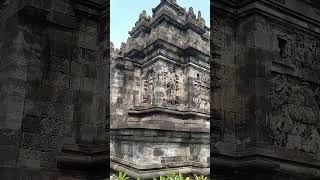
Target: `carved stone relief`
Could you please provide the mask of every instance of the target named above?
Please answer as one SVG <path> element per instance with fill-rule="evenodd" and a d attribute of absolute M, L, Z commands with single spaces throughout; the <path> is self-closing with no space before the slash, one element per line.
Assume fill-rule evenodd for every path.
<path fill-rule="evenodd" d="M 6 8 L 7 8 L 9 2 L 7 1 L 9 0 L 0 0 L 0 13 Z"/>
<path fill-rule="evenodd" d="M 273 144 L 279 146 L 303 151 L 312 153 L 318 156 L 320 152 L 320 142 L 319 127 L 320 123 L 319 119 L 320 115 L 319 100 L 319 88 L 313 90 L 312 86 L 305 82 L 300 82 L 293 79 L 289 79 L 287 76 L 278 74 L 272 78 L 270 84 L 270 92 L 272 108 L 272 112 L 267 122 L 273 133 L 271 137 Z"/>
<path fill-rule="evenodd" d="M 221 19 L 215 16 L 213 16 L 211 28 L 211 32 L 212 36 L 211 38 L 213 41 L 214 45 L 222 47 L 223 45 L 224 33 L 220 30 L 222 29 L 221 24 Z"/>
<path fill-rule="evenodd" d="M 184 80 L 183 76 L 185 76 L 183 68 L 179 67 L 174 64 L 172 64 L 160 61 L 159 63 L 155 63 L 155 65 L 151 66 L 144 70 L 142 74 L 142 82 L 143 86 L 142 97 L 142 106 L 147 106 L 155 104 L 155 99 L 158 99 L 162 106 L 176 109 L 185 110 L 187 103 L 188 99 L 188 95 L 186 90 L 189 87 L 185 87 Z M 194 105 L 193 108 L 196 108 L 196 110 L 209 111 L 210 107 L 210 78 L 209 73 L 203 72 L 195 71 L 193 83 L 194 89 L 192 92 L 191 99 Z"/>
<path fill-rule="evenodd" d="M 304 59 L 304 47 L 305 49 L 304 42 L 304 37 L 301 35 L 297 34 L 296 36 L 295 47 L 295 52 L 296 56 L 295 56 L 297 60 L 296 63 L 296 65 L 300 65 Z"/>
<path fill-rule="evenodd" d="M 319 42 L 314 38 L 304 34 L 297 32 L 293 34 L 289 32 L 282 30 L 278 29 L 278 27 L 273 27 L 273 51 L 277 52 L 272 60 L 287 66 L 299 68 L 306 68 L 312 70 L 318 70 L 320 62 L 319 59 L 320 55 L 320 51 Z"/>
<path fill-rule="evenodd" d="M 307 52 L 308 56 L 307 58 L 311 66 L 312 65 L 319 65 L 319 60 L 318 58 L 320 57 L 319 54 L 319 49 L 318 45 L 319 45 L 316 41 L 315 39 L 309 39 L 307 42 Z"/>
<path fill-rule="evenodd" d="M 297 33 L 295 39 L 295 60 L 294 62 L 296 66 L 315 70 L 318 70 L 320 62 L 319 63 L 320 51 L 319 42 L 315 39 L 311 37 Z"/>
<path fill-rule="evenodd" d="M 196 84 L 195 87 L 195 97 L 193 99 L 196 104 L 196 107 L 200 109 L 208 109 L 210 103 L 209 100 L 210 100 L 209 97 L 209 89 L 200 85 Z"/>
<path fill-rule="evenodd" d="M 155 73 L 153 69 L 154 68 L 150 68 L 146 73 L 143 79 L 144 90 L 142 98 L 143 98 L 143 103 L 146 104 L 153 104 L 154 102 L 154 98 L 155 80 Z"/>
<path fill-rule="evenodd" d="M 177 73 L 175 73 L 176 69 L 176 67 L 174 66 L 168 66 L 168 68 L 164 71 L 163 75 L 164 83 L 164 87 L 166 91 L 166 95 L 164 99 L 167 104 L 170 105 L 176 105 L 180 104 L 180 99 L 178 95 L 179 88 L 179 78 Z"/>
<path fill-rule="evenodd" d="M 210 79 L 209 74 L 203 73 L 202 74 L 198 73 L 195 75 L 197 76 L 195 82 L 195 88 L 193 100 L 195 102 L 196 106 L 196 108 L 200 109 L 209 110 L 210 106 L 210 88 L 209 90 L 210 85 L 208 84 L 210 81 Z"/>

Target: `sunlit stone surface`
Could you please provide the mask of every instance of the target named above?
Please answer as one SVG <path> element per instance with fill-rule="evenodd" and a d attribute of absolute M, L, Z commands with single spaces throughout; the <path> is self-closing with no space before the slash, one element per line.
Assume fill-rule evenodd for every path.
<path fill-rule="evenodd" d="M 166 174 L 169 169 L 177 170 L 185 174 L 195 173 L 209 175 L 210 153 L 209 146 L 210 118 L 210 63 L 210 33 L 200 12 L 196 15 L 191 7 L 186 11 L 174 1 L 161 1 L 159 5 L 153 9 L 153 14 L 148 16 L 144 10 L 131 30 L 127 42 L 122 44 L 120 49 L 111 49 L 111 142 L 111 166 L 114 171 L 125 170 L 133 177 L 150 178 L 154 176 Z"/>

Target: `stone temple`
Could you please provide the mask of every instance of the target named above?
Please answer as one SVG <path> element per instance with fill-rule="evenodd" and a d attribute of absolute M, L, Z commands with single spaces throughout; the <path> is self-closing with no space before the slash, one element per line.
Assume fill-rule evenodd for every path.
<path fill-rule="evenodd" d="M 159 5 L 152 10 L 152 16 L 148 16 L 144 10 L 131 30 L 127 42 L 122 44 L 120 50 L 111 48 L 111 79 L 110 86 L 111 96 L 110 103 L 111 107 L 110 136 L 110 162 L 112 171 L 125 170 L 130 176 L 145 179 L 151 179 L 155 176 L 166 175 L 169 169 L 178 171 L 185 174 L 199 174 L 210 175 L 210 153 L 210 70 L 210 30 L 201 16 L 201 12 L 195 13 L 191 7 L 187 10 L 181 7 L 174 0 L 162 0 Z"/>
<path fill-rule="evenodd" d="M 212 59 L 211 72 L 211 174 L 212 179 L 232 180 L 303 180 L 320 179 L 320 56 L 320 1 L 314 0 L 213 0 L 211 4 L 211 55 Z"/>
<path fill-rule="evenodd" d="M 199 12 L 179 6 L 175 0 L 160 0 L 150 16 L 143 11 L 130 33 L 130 38 L 118 49 L 113 48 L 109 41 L 109 0 L 0 0 L 0 180 L 108 180 L 111 173 L 121 170 L 127 171 L 130 176 L 145 179 L 166 174 L 169 169 L 176 170 L 184 174 L 202 174 L 217 180 L 320 180 L 320 0 L 212 0 L 210 5 L 211 15 L 210 30 Z"/>

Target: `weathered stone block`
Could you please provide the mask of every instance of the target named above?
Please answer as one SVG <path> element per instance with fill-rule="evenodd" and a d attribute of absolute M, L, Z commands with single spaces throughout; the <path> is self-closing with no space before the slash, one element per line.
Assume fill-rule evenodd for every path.
<path fill-rule="evenodd" d="M 90 78 L 95 79 L 97 78 L 97 74 L 96 65 L 94 64 L 83 64 L 82 69 L 83 67 L 83 72 L 84 76 Z"/>
<path fill-rule="evenodd" d="M 23 119 L 22 120 L 21 131 L 24 132 L 32 133 L 36 134 L 40 134 L 41 130 L 41 124 L 40 126 L 41 120 L 42 119 L 38 116 L 30 115 L 24 115 Z"/>
<path fill-rule="evenodd" d="M 45 85 L 47 85 L 53 87 L 62 87 L 69 88 L 69 79 L 70 79 L 69 75 L 63 74 L 65 73 L 55 72 L 49 71 L 48 76 L 48 77 L 45 81 Z"/>
<path fill-rule="evenodd" d="M 50 70 L 54 72 L 59 72 L 63 73 L 68 74 L 70 70 L 70 62 L 66 57 L 58 56 L 51 56 L 49 59 L 49 70 Z"/>
<path fill-rule="evenodd" d="M 71 64 L 71 75 L 74 76 L 83 76 L 83 67 L 82 69 L 83 64 L 79 62 L 75 61 L 72 61 Z"/>

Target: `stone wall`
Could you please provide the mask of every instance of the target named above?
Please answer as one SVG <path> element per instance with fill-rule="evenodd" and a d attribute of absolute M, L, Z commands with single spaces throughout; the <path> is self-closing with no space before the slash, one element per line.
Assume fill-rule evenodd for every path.
<path fill-rule="evenodd" d="M 106 177 L 107 161 L 107 150 L 106 134 L 108 94 L 107 86 L 109 69 L 105 45 L 107 40 L 101 37 L 107 33 L 105 25 L 100 22 L 105 19 L 107 4 L 102 1 L 91 1 L 85 3 L 91 3 L 90 9 L 83 1 L 65 1 L 61 0 L 49 1 L 40 1 L 36 0 L 30 1 L 18 0 L 20 1 L 1 1 L 1 29 L 0 52 L 1 56 L 0 71 L 0 100 L 1 109 L 0 114 L 1 123 L 0 128 L 1 136 L 1 177 L 5 179 L 46 179 L 50 178 L 55 179 L 77 175 L 81 179 L 86 177 L 93 172 L 98 176 Z M 79 169 L 87 166 L 91 167 L 98 162 L 100 167 L 96 171 Z M 86 161 L 85 159 L 93 157 L 101 160 Z M 72 167 L 72 171 L 66 170 Z"/>
<path fill-rule="evenodd" d="M 219 84 L 221 88 L 217 92 L 217 96 L 223 97 L 219 100 L 214 94 L 212 99 L 214 106 L 212 111 L 216 112 L 215 118 L 212 123 L 215 127 L 216 138 L 210 143 L 215 151 L 212 155 L 212 170 L 219 178 L 244 179 L 306 179 L 319 178 L 318 156 L 319 142 L 318 122 L 319 106 L 317 98 L 319 82 L 317 64 L 319 57 L 319 10 L 316 2 L 307 2 L 302 0 L 269 2 L 265 1 L 255 1 L 251 2 L 239 1 L 229 2 L 223 4 L 217 0 L 210 5 L 217 12 L 211 20 L 219 26 L 213 30 L 213 35 L 218 34 L 221 38 L 211 42 L 216 48 L 212 53 L 216 53 L 217 71 L 221 78 Z M 224 96 L 219 94 L 229 94 Z"/>

